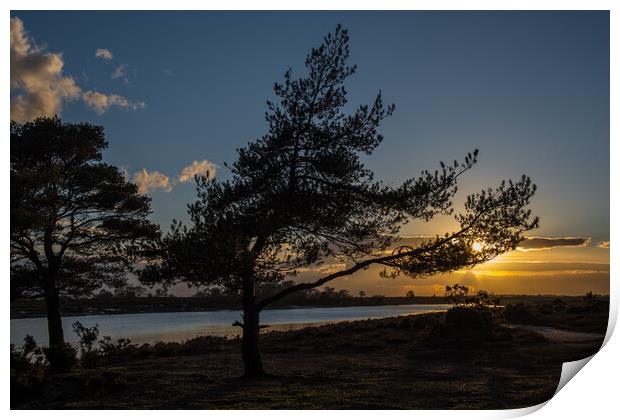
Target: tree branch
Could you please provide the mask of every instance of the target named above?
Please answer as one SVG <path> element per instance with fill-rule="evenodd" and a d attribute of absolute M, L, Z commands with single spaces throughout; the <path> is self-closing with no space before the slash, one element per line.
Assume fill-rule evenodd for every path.
<path fill-rule="evenodd" d="M 271 304 L 287 296 L 292 293 L 303 290 L 311 289 L 322 285 L 337 278 L 350 275 L 373 264 L 380 264 L 406 257 L 410 257 L 419 254 L 433 250 L 462 234 L 466 230 L 462 230 L 449 237 L 436 242 L 431 247 L 422 247 L 403 252 L 380 257 L 373 258 L 362 261 L 350 268 L 333 273 L 319 279 L 313 282 L 307 283 L 299 283 L 285 289 L 274 295 L 265 298 L 257 302 L 256 306 L 259 311 Z"/>

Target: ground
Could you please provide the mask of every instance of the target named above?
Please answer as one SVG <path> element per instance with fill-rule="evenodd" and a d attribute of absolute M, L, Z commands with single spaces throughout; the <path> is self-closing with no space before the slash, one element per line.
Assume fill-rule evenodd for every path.
<path fill-rule="evenodd" d="M 552 397 L 557 387 L 563 362 L 581 359 L 594 353 L 600 348 L 608 314 L 600 311 L 583 314 L 574 319 L 568 316 L 562 326 L 569 329 L 576 318 L 580 324 L 573 329 L 602 334 L 586 340 L 562 342 L 553 341 L 536 332 L 520 328 L 505 328 L 503 314 L 498 314 L 491 332 L 465 332 L 447 325 L 443 313 L 341 323 L 295 331 L 265 333 L 261 339 L 264 363 L 271 376 L 260 380 L 242 380 L 242 366 L 238 340 L 213 339 L 194 343 L 191 348 L 163 346 L 92 369 L 78 369 L 68 374 L 48 376 L 35 393 L 12 404 L 13 408 L 116 409 L 408 409 L 495 409 L 527 407 L 543 402 Z M 590 320 L 587 329 L 584 319 Z"/>

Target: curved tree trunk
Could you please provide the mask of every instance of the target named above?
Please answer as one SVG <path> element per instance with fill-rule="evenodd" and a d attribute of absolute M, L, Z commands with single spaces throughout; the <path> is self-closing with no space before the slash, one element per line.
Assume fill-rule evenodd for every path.
<path fill-rule="evenodd" d="M 244 366 L 244 377 L 259 377 L 265 375 L 258 345 L 259 333 L 260 329 L 259 324 L 259 312 L 256 307 L 255 303 L 253 299 L 244 299 L 243 306 L 243 319 L 242 355 Z"/>

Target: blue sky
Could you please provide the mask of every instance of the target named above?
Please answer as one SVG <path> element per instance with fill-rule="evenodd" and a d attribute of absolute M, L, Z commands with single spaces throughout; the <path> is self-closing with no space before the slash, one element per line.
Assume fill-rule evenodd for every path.
<path fill-rule="evenodd" d="M 480 148 L 480 164 L 465 177 L 458 197 L 461 202 L 467 193 L 498 184 L 501 179 L 530 175 L 539 187 L 532 207 L 542 222 L 536 236 L 579 236 L 592 238 L 592 244 L 609 240 L 609 14 L 605 12 L 59 12 L 13 12 L 10 16 L 20 18 L 29 39 L 51 53 L 62 53 L 63 75 L 72 77 L 81 90 L 121 95 L 130 106 L 111 106 L 99 114 L 81 100 L 64 100 L 60 113 L 63 119 L 104 125 L 110 146 L 104 159 L 127 169 L 130 175 L 144 169 L 175 177 L 191 162 L 206 160 L 218 166 L 218 178 L 229 176 L 222 163 L 234 161 L 236 148 L 265 134 L 265 101 L 272 98 L 272 86 L 289 66 L 295 75 L 302 75 L 305 54 L 339 23 L 350 31 L 351 59 L 359 68 L 348 84 L 350 104 L 369 103 L 380 89 L 386 101 L 396 103 L 396 113 L 383 123 L 384 144 L 366 161 L 380 179 L 395 183 L 426 169 L 435 169 L 439 160 L 459 159 L 475 148 Z M 191 183 L 175 183 L 171 191 L 155 190 L 148 193 L 153 199 L 153 220 L 167 226 L 173 218 L 186 220 L 186 205 L 196 197 Z M 404 235 L 440 233 L 452 225 L 449 220 L 406 226 Z M 114 57 L 108 61 L 94 56 L 97 49 L 108 49 Z M 111 78 L 121 64 L 121 77 Z"/>

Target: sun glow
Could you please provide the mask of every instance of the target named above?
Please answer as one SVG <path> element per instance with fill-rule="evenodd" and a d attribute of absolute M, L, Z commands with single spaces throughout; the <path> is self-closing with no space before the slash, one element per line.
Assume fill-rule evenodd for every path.
<path fill-rule="evenodd" d="M 477 252 L 481 251 L 483 247 L 482 243 L 478 242 L 474 242 L 472 245 L 472 247 L 473 251 Z"/>

